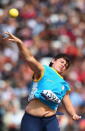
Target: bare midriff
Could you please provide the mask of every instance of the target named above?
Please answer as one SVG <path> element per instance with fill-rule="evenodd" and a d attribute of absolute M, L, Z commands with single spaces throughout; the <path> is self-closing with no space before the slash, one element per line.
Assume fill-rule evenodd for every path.
<path fill-rule="evenodd" d="M 57 112 L 51 109 L 47 106 L 41 102 L 37 99 L 34 99 L 30 101 L 26 107 L 26 112 L 34 116 L 42 117 L 45 116 L 43 117 L 48 117 L 53 115 Z"/>

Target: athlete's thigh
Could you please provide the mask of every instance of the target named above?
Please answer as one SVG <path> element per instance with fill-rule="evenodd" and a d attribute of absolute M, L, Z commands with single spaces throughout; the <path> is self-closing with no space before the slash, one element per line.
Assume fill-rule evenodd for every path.
<path fill-rule="evenodd" d="M 48 122 L 43 130 L 44 131 L 60 131 L 59 124 L 57 118 L 53 119 L 53 120 Z"/>
<path fill-rule="evenodd" d="M 20 131 L 42 131 L 41 127 L 41 123 L 39 119 L 35 117 L 33 117 L 25 113 L 22 119 L 21 124 Z"/>

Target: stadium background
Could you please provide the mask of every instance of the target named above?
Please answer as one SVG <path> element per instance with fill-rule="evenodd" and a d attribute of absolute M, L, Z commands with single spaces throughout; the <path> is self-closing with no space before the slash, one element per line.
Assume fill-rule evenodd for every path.
<path fill-rule="evenodd" d="M 66 74 L 64 74 L 66 80 L 70 83 L 71 87 L 71 92 L 70 96 L 73 104 L 78 114 L 84 114 L 85 110 L 85 1 L 83 0 L 27 0 L 0 0 L 0 34 L 7 31 L 12 33 L 17 36 L 24 41 L 24 46 L 30 49 L 33 54 L 41 63 L 46 64 L 50 62 L 52 56 L 56 55 L 56 54 L 61 52 L 66 53 L 71 56 L 72 62 L 72 67 L 68 70 Z M 19 131 L 20 124 L 22 116 L 24 112 L 25 107 L 27 103 L 27 99 L 29 95 L 31 84 L 31 80 L 32 72 L 27 65 L 23 60 L 19 54 L 19 50 L 15 44 L 12 44 L 12 48 L 0 46 L 0 131 Z M 58 117 L 61 129 L 61 131 L 85 131 L 85 118 L 78 121 L 73 121 L 67 114 L 64 110 L 65 109 L 60 107 L 60 110 L 66 114 Z M 19 16 L 15 18 L 11 17 L 8 12 L 10 8 L 15 8 L 19 10 Z"/>

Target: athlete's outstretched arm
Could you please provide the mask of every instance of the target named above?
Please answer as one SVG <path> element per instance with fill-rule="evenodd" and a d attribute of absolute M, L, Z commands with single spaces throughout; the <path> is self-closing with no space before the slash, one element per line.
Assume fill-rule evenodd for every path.
<path fill-rule="evenodd" d="M 66 94 L 64 97 L 62 102 L 66 110 L 70 115 L 72 118 L 72 119 L 77 120 L 81 118 L 81 116 L 77 115 L 74 108 L 70 99 L 69 94 Z"/>
<path fill-rule="evenodd" d="M 23 41 L 22 41 L 18 38 L 12 34 L 8 32 L 4 33 L 8 35 L 8 40 L 12 42 L 15 42 L 17 45 L 19 49 L 20 53 L 23 57 L 26 62 L 27 62 L 29 67 L 31 68 L 34 73 L 36 79 L 38 79 L 43 71 L 43 66 L 39 63 L 41 62 L 39 62 L 35 59 L 31 53 L 28 48 L 25 47 Z"/>

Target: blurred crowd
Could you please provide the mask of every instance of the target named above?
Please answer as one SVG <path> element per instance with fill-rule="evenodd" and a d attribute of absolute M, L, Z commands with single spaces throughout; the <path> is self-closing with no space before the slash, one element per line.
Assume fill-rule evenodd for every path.
<path fill-rule="evenodd" d="M 72 61 L 72 65 L 70 69 L 64 74 L 65 79 L 70 83 L 71 89 L 70 97 L 73 104 L 77 113 L 85 117 L 85 1 L 83 0 L 0 0 L 0 33 L 7 32 L 7 31 L 12 33 L 18 37 L 23 41 L 25 46 L 31 51 L 35 58 L 43 64 L 47 64 L 48 65 L 52 57 L 61 52 L 66 53 L 69 55 Z M 1 47 L 0 44 L 0 131 L 19 131 L 20 124 L 25 108 L 29 94 L 32 84 L 32 76 L 33 72 L 27 65 L 27 64 L 20 55 L 18 48 L 15 44 L 11 43 L 11 48 L 10 46 L 4 47 L 4 42 Z M 85 118 L 78 121 L 73 121 L 64 110 L 63 105 L 60 108 L 61 112 L 64 112 L 64 115 L 57 116 L 59 120 L 61 131 L 85 131 Z M 10 8 L 17 8 L 19 11 L 19 16 L 15 18 L 11 17 L 8 12 Z"/>

